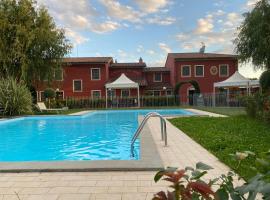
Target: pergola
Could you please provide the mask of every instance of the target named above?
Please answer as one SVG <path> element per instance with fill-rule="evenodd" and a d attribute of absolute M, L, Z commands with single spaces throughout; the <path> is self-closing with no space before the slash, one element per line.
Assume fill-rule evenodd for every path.
<path fill-rule="evenodd" d="M 138 107 L 140 107 L 140 97 L 139 84 L 131 80 L 123 73 L 122 73 L 120 77 L 113 82 L 112 83 L 108 83 L 105 85 L 106 95 L 106 109 L 108 106 L 108 102 L 107 104 L 108 96 L 107 98 L 108 94 L 107 96 L 108 89 L 130 89 L 134 88 L 137 89 L 138 98 L 137 99 L 138 103 Z"/>
<path fill-rule="evenodd" d="M 242 88 L 246 88 L 247 92 L 247 95 L 251 94 L 250 93 L 250 88 L 253 87 L 260 87 L 259 80 L 251 80 L 247 78 L 242 75 L 237 71 L 232 75 L 232 76 L 225 80 L 220 82 L 214 83 L 213 94 L 213 103 L 215 106 L 215 88 L 221 88 L 219 87 L 227 88 L 227 95 L 229 95 L 229 88 L 235 87 Z"/>

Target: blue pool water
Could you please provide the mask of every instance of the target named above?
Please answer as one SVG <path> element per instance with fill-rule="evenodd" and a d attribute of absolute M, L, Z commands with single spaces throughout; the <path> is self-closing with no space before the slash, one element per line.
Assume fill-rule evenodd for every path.
<path fill-rule="evenodd" d="M 194 113 L 179 109 L 169 109 L 165 110 L 133 110 L 111 111 L 97 111 L 81 116 L 61 116 L 39 117 L 26 117 L 8 120 L 4 121 L 0 121 L 0 162 L 11 161 L 48 161 L 71 160 L 127 160 L 140 158 L 139 143 L 138 139 L 135 144 L 135 150 L 136 154 L 135 158 L 130 158 L 130 147 L 131 139 L 138 126 L 138 115 L 144 115 L 150 112 L 156 111 L 162 115 L 191 115 Z"/>

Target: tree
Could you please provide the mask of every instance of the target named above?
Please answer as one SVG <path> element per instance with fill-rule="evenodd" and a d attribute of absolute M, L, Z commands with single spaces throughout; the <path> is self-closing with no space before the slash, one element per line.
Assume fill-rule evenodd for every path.
<path fill-rule="evenodd" d="M 264 92 L 270 92 L 270 70 L 263 72 L 261 76 L 260 77 L 260 84 L 263 91 Z"/>
<path fill-rule="evenodd" d="M 36 2 L 33 0 L 1 0 L 0 3 L 0 77 L 8 77 L 10 76 L 14 77 L 18 80 L 24 80 L 29 86 L 34 80 L 43 79 L 41 80 L 47 79 L 50 81 L 55 70 L 60 67 L 61 63 L 63 57 L 70 52 L 71 46 L 69 42 L 65 37 L 64 30 L 57 28 L 52 18 L 45 7 L 38 7 Z"/>
<path fill-rule="evenodd" d="M 239 55 L 240 61 L 247 62 L 251 61 L 257 69 L 270 69 L 270 7 L 269 0 L 260 0 L 255 6 L 253 10 L 244 14 L 245 19 L 239 28 L 239 33 L 237 37 L 234 41 L 236 45 L 236 51 Z"/>

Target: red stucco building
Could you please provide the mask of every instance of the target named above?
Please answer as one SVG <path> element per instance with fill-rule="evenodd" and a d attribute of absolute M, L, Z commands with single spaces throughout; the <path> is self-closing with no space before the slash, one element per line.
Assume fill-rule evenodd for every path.
<path fill-rule="evenodd" d="M 112 82 L 118 78 L 123 73 L 132 80 L 139 83 L 141 95 L 161 96 L 162 95 L 173 95 L 175 85 L 180 82 L 194 80 L 198 82 L 201 93 L 213 93 L 213 83 L 225 80 L 237 70 L 238 66 L 238 61 L 236 55 L 204 53 L 169 53 L 164 67 L 147 67 L 146 63 L 141 59 L 135 63 L 118 63 L 114 61 L 112 57 L 89 57 L 65 58 L 62 70 L 56 73 L 52 84 L 54 89 L 59 90 L 59 93 L 62 98 L 71 97 L 83 98 L 87 97 L 98 98 L 105 96 L 105 84 Z M 111 95 L 120 97 L 137 96 L 137 91 L 133 89 L 113 90 Z M 181 101 L 187 101 L 186 97 L 194 92 L 194 87 L 190 84 L 185 84 L 180 89 L 179 93 L 181 97 Z M 43 91 L 47 86 L 46 81 L 36 84 L 37 96 L 38 101 L 43 101 Z"/>

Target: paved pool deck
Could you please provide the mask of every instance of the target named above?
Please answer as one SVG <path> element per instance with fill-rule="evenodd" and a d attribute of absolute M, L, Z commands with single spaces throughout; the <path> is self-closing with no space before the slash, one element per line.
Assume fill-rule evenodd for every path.
<path fill-rule="evenodd" d="M 76 200 L 128 200 L 145 200 L 152 199 L 153 194 L 161 190 L 166 190 L 167 183 L 162 181 L 156 184 L 153 180 L 156 171 L 140 171 L 124 172 L 121 171 L 117 172 L 43 172 L 39 173 L 35 172 L 29 173 L 0 173 L 0 200 Z M 161 140 L 160 135 L 159 118 L 153 118 L 148 121 L 149 132 L 144 134 L 151 134 L 164 166 L 173 166 L 181 168 L 188 166 L 195 166 L 196 163 L 201 161 L 210 165 L 216 169 L 209 172 L 208 178 L 213 178 L 227 172 L 229 168 L 218 160 L 218 159 L 174 126 L 167 122 L 168 142 L 168 146 L 164 148 L 164 144 Z M 205 115 L 210 113 L 202 111 L 197 111 Z M 212 114 L 210 116 L 216 116 Z"/>

